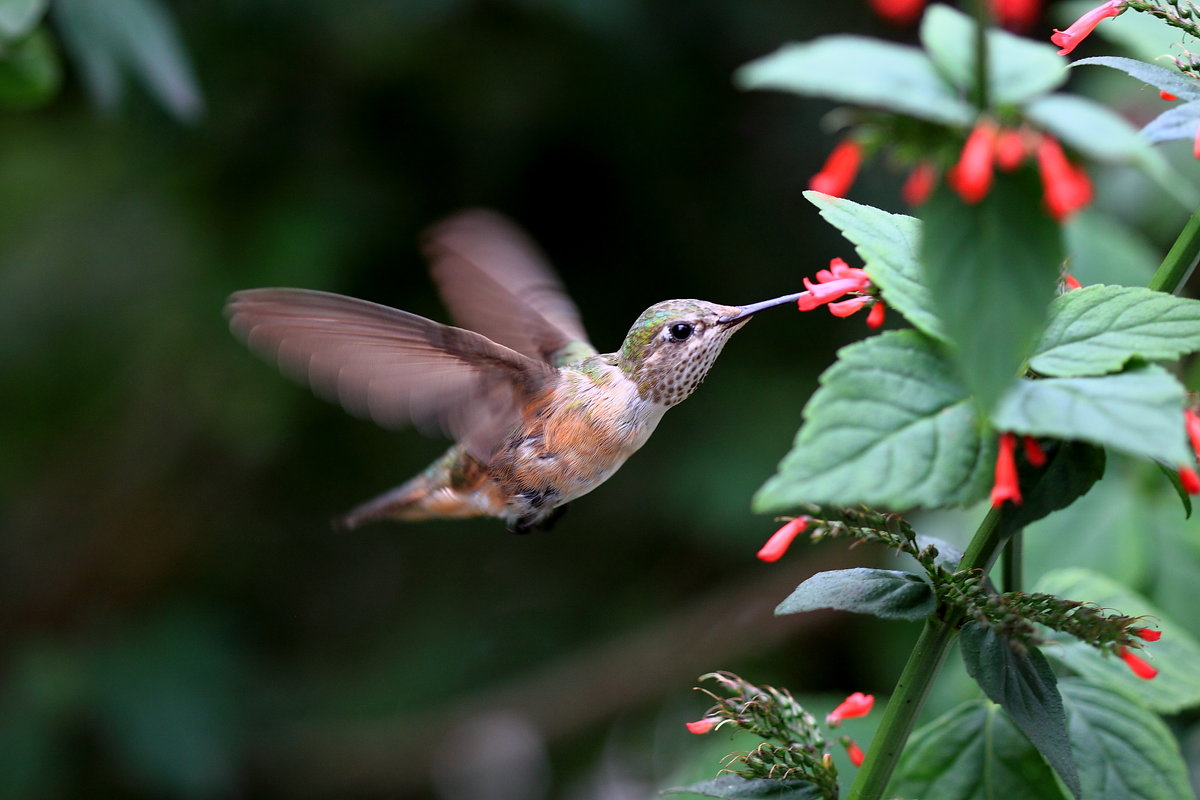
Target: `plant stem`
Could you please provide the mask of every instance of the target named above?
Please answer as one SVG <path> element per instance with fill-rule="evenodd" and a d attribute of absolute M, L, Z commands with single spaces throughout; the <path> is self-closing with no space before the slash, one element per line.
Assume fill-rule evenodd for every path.
<path fill-rule="evenodd" d="M 1200 252 L 1200 209 L 1197 209 L 1191 216 L 1148 284 L 1148 288 L 1174 294 L 1180 290 L 1196 265 Z"/>
<path fill-rule="evenodd" d="M 1002 582 L 1005 592 L 1020 591 L 1023 581 L 1023 528 L 1013 532 L 1001 554 Z"/>
<path fill-rule="evenodd" d="M 990 102 L 987 69 L 987 43 L 986 34 L 990 18 L 988 3 L 984 0 L 974 0 L 973 7 L 975 22 L 975 38 L 974 42 L 975 56 L 975 102 L 981 113 L 986 111 Z"/>

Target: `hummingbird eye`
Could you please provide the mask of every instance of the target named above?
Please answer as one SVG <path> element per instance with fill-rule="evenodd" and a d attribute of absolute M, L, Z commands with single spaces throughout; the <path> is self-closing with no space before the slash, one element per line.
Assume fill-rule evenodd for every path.
<path fill-rule="evenodd" d="M 694 330 L 692 325 L 688 323 L 675 323 L 669 327 L 669 334 L 672 340 L 676 342 L 683 342 L 691 336 Z"/>

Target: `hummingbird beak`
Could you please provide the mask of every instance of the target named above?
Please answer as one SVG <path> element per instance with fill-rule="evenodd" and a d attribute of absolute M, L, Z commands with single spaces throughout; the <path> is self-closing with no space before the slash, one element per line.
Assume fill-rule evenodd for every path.
<path fill-rule="evenodd" d="M 719 318 L 718 323 L 727 324 L 745 319 L 763 310 L 784 304 L 796 302 L 803 292 L 791 294 L 760 302 L 740 307 L 736 314 Z"/>

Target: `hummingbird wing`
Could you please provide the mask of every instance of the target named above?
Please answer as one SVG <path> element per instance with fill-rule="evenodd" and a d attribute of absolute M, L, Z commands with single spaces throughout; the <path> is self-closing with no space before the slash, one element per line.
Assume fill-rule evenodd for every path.
<path fill-rule="evenodd" d="M 425 236 L 424 250 L 431 263 L 431 271 L 442 298 L 457 323 L 528 356 L 559 366 L 597 352 L 588 340 L 577 309 L 536 245 L 516 226 L 495 212 L 475 208 L 457 214 L 432 227 Z"/>
<path fill-rule="evenodd" d="M 521 408 L 558 375 L 547 363 L 524 356 L 475 332 L 442 325 L 419 316 L 374 303 L 330 293 L 298 289 L 256 289 L 233 293 L 224 309 L 234 334 L 258 355 L 275 362 L 286 376 L 309 385 L 318 396 L 343 406 L 348 412 L 392 429 L 411 423 L 425 432 L 444 432 L 464 445 L 471 454 L 486 462 L 502 439 L 519 423 Z"/>

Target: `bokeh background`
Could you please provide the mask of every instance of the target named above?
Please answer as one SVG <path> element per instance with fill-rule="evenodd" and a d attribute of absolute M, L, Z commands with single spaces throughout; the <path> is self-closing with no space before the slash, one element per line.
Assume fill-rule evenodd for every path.
<path fill-rule="evenodd" d="M 824 711 L 850 690 L 887 692 L 915 629 L 832 614 L 775 620 L 772 606 L 810 572 L 881 558 L 835 545 L 798 550 L 780 565 L 758 564 L 753 553 L 776 525 L 749 512 L 749 498 L 790 445 L 805 401 L 837 347 L 865 334 L 862 320 L 781 311 L 760 317 L 732 341 L 699 393 L 668 415 L 648 445 L 550 532 L 510 537 L 496 521 L 373 526 L 351 534 L 332 532 L 329 518 L 418 471 L 446 446 L 412 432 L 387 433 L 320 402 L 247 353 L 227 332 L 220 307 L 233 289 L 284 284 L 346 293 L 445 320 L 415 246 L 421 229 L 464 206 L 492 206 L 526 226 L 558 267 L 598 347 L 611 351 L 646 305 L 678 296 L 741 304 L 800 289 L 800 278 L 851 250 L 800 195 L 836 140 L 825 103 L 735 89 L 732 70 L 784 42 L 841 30 L 911 40 L 912 28 L 887 28 L 858 3 L 535 0 L 182 0 L 162 6 L 181 46 L 120 63 L 108 78 L 69 37 L 88 24 L 109 40 L 159 6 L 132 0 L 96 2 L 105 19 L 80 22 L 79 0 L 57 0 L 44 26 L 52 49 L 64 51 L 62 85 L 41 105 L 0 115 L 0 772 L 0 798 L 410 797 L 479 800 L 623 800 L 714 774 L 730 743 L 689 737 L 681 726 L 708 706 L 691 688 L 703 671 L 732 668 L 752 681 L 786 685 Z M 1150 270 L 1185 215 L 1123 172 L 1109 178 L 1132 232 L 1120 239 L 1130 269 Z M 877 163 L 855 186 L 854 199 L 898 211 L 901 174 Z M 847 726 L 866 741 L 868 723 Z"/>

